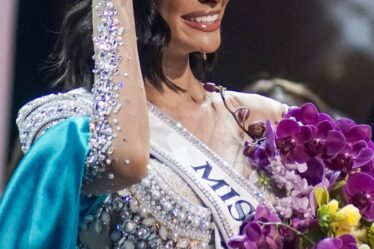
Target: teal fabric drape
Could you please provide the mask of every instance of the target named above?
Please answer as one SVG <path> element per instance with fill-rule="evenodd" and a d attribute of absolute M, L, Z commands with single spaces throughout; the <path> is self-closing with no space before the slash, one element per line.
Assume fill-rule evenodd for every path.
<path fill-rule="evenodd" d="M 89 136 L 89 117 L 79 117 L 66 120 L 51 128 L 37 140 L 25 156 L 16 170 L 5 191 L 0 201 L 0 249 L 41 249 L 45 248 L 62 249 L 72 249 L 76 248 L 79 219 L 99 198 L 81 198 L 80 194 L 86 157 L 89 150 L 88 144 Z"/>

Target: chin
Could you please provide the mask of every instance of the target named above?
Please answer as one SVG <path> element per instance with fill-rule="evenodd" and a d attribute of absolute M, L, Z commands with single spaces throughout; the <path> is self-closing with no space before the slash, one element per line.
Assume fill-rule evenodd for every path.
<path fill-rule="evenodd" d="M 216 52 L 219 48 L 221 44 L 221 38 L 219 37 L 209 38 L 205 37 L 201 39 L 195 39 L 193 45 L 191 44 L 193 48 L 192 50 L 195 52 L 199 52 L 212 53 Z"/>
<path fill-rule="evenodd" d="M 208 54 L 213 53 L 217 51 L 219 49 L 220 45 L 216 45 L 212 46 L 211 44 L 207 46 L 202 46 L 198 49 L 195 50 L 195 52 L 207 53 Z"/>
<path fill-rule="evenodd" d="M 221 44 L 221 37 L 220 32 L 213 32 L 209 33 L 205 32 L 192 32 L 188 33 L 184 33 L 183 36 L 175 37 L 170 42 L 169 46 L 175 50 L 179 51 L 183 51 L 183 53 L 188 54 L 196 52 L 207 53 L 212 53 L 216 52 L 219 48 Z"/>
<path fill-rule="evenodd" d="M 220 45 L 220 44 L 212 46 L 211 43 L 209 46 L 205 46 L 198 50 L 198 51 L 203 53 L 204 52 L 210 54 L 208 53 L 213 53 L 217 51 L 219 49 Z"/>
<path fill-rule="evenodd" d="M 176 28 L 172 29 L 172 35 L 170 43 L 171 47 L 179 51 L 182 51 L 187 54 L 195 52 L 208 53 L 212 53 L 216 52 L 219 48 L 221 44 L 221 31 L 219 27 L 217 27 L 212 31 L 207 31 L 199 30 L 189 27 L 182 22 L 182 25 L 178 25 L 182 28 Z"/>

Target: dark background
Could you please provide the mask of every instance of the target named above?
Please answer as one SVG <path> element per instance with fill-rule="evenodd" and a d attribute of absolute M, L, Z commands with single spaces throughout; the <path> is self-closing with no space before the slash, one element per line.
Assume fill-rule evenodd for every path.
<path fill-rule="evenodd" d="M 231 0 L 223 26 L 223 43 L 215 71 L 209 78 L 213 81 L 221 83 L 235 90 L 240 90 L 258 78 L 279 77 L 306 84 L 333 108 L 347 114 L 359 122 L 374 122 L 374 1 L 370 0 L 256 0 Z M 28 101 L 36 97 L 52 92 L 51 85 L 53 77 L 46 68 L 49 55 L 52 51 L 59 27 L 66 5 L 73 1 L 30 0 L 19 2 L 19 8 L 14 81 L 13 103 L 11 122 L 11 138 L 9 144 L 11 149 L 17 136 L 15 122 L 17 110 Z"/>

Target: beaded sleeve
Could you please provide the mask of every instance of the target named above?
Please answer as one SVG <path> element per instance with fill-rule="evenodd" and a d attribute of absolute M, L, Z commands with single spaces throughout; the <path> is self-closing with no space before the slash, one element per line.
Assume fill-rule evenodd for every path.
<path fill-rule="evenodd" d="M 116 137 L 115 130 L 119 131 L 121 129 L 118 125 L 118 121 L 114 120 L 110 122 L 110 114 L 119 112 L 122 106 L 119 100 L 119 90 L 123 87 L 124 83 L 120 81 L 116 83 L 114 81 L 115 77 L 119 75 L 119 63 L 123 61 L 118 48 L 123 45 L 122 38 L 124 30 L 120 25 L 119 21 L 116 17 L 118 13 L 112 1 L 106 0 L 97 0 L 93 2 L 93 20 L 94 36 L 93 40 L 95 49 L 95 68 L 93 71 L 95 75 L 95 81 L 92 91 L 95 97 L 94 98 L 93 114 L 90 127 L 91 135 L 89 144 L 90 146 L 90 152 L 87 159 L 87 169 L 85 177 L 85 181 L 90 181 L 94 178 L 102 178 L 107 166 L 111 164 L 113 159 L 110 157 L 113 153 L 112 140 Z M 114 129 L 113 124 L 118 126 Z"/>
<path fill-rule="evenodd" d="M 52 94 L 33 100 L 21 108 L 18 114 L 18 117 L 16 121 L 19 131 L 22 150 L 25 154 L 29 150 L 34 141 L 48 130 L 52 126 L 66 119 L 76 116 L 92 116 L 93 112 L 92 106 L 93 96 L 84 89 L 78 89 L 62 94 Z"/>
<path fill-rule="evenodd" d="M 22 108 L 17 122 L 19 126 L 23 152 L 27 151 L 35 139 L 56 123 L 72 116 L 85 115 L 90 117 L 90 128 L 89 151 L 86 162 L 85 183 L 91 183 L 95 179 L 102 179 L 107 176 L 112 181 L 117 173 L 128 178 L 129 182 L 118 181 L 118 187 L 113 180 L 110 186 L 114 188 L 118 188 L 136 181 L 145 174 L 146 170 L 143 163 L 133 163 L 140 161 L 148 158 L 149 136 L 148 126 L 147 105 L 137 52 L 135 27 L 132 2 L 123 0 L 93 0 L 92 12 L 93 18 L 93 35 L 95 67 L 93 71 L 95 78 L 91 93 L 86 92 L 82 89 L 73 91 L 65 94 L 51 95 L 33 101 Z M 119 126 L 127 119 L 132 126 L 125 131 Z M 134 154 L 132 148 L 143 148 L 139 157 L 139 149 Z M 126 29 L 121 27 L 120 22 L 127 24 Z M 110 167 L 120 165 L 127 167 Z M 126 105 L 126 109 L 122 109 L 122 105 Z M 111 191 L 105 185 L 106 191 Z M 123 46 L 126 41 L 127 47 Z"/>

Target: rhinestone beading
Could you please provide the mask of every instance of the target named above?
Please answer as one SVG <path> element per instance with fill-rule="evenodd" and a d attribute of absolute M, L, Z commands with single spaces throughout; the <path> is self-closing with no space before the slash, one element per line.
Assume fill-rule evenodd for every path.
<path fill-rule="evenodd" d="M 115 249 L 126 248 L 159 248 L 163 249 L 174 248 L 204 249 L 208 247 L 214 227 L 211 212 L 207 209 L 194 205 L 183 198 L 171 188 L 156 170 L 160 163 L 156 160 L 152 160 L 148 176 L 141 183 L 119 193 L 113 194 L 107 198 L 97 214 L 97 220 L 92 216 L 85 217 L 85 221 L 80 227 L 85 230 L 93 221 L 96 232 L 101 233 L 103 225 L 114 224 L 112 228 L 110 236 Z M 112 217 L 117 217 L 112 220 Z"/>
<path fill-rule="evenodd" d="M 122 129 L 115 123 L 116 127 L 112 127 L 109 117 L 111 114 L 115 114 L 119 112 L 122 106 L 118 98 L 120 88 L 123 87 L 123 82 L 114 82 L 115 77 L 119 75 L 119 64 L 121 59 L 119 47 L 123 45 L 122 38 L 123 30 L 117 17 L 117 10 L 112 1 L 104 0 L 99 0 L 93 9 L 95 17 L 98 21 L 96 28 L 98 33 L 93 39 L 95 47 L 95 68 L 93 71 L 95 75 L 95 82 L 92 91 L 95 97 L 94 102 L 94 114 L 91 120 L 91 135 L 89 144 L 90 148 L 90 152 L 87 158 L 87 171 L 85 177 L 85 181 L 91 181 L 95 178 L 101 178 L 107 167 L 113 160 L 109 151 L 113 151 L 112 142 L 116 135 L 115 130 L 119 131 Z"/>
<path fill-rule="evenodd" d="M 92 106 L 93 96 L 84 89 L 78 89 L 62 94 L 51 94 L 34 100 L 23 106 L 20 110 L 16 121 L 19 131 L 22 150 L 25 154 L 29 150 L 33 142 L 52 126 L 66 119 L 77 116 L 91 116 L 93 113 Z"/>

